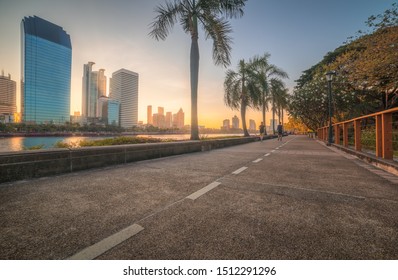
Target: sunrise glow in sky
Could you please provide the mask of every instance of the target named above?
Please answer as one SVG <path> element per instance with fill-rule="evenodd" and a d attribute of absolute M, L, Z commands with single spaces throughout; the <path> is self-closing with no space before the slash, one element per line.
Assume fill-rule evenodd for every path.
<path fill-rule="evenodd" d="M 146 123 L 146 105 L 152 105 L 155 111 L 158 106 L 175 113 L 182 107 L 185 113 L 185 123 L 190 124 L 190 95 L 189 62 L 190 38 L 177 23 L 166 41 L 157 41 L 148 36 L 150 24 L 156 15 L 153 9 L 165 0 L 67 0 L 0 0 L 0 70 L 4 70 L 6 76 L 9 72 L 13 80 L 17 81 L 17 106 L 20 111 L 20 24 L 23 17 L 36 15 L 62 27 L 71 36 L 72 52 L 71 113 L 81 110 L 81 100 L 83 65 L 89 61 L 95 62 L 93 70 L 105 69 L 105 73 L 108 78 L 116 71 L 123 68 L 139 73 L 139 120 Z M 342 45 L 344 41 L 358 31 L 366 29 L 365 22 L 369 16 L 380 14 L 396 1 L 390 0 L 249 0 L 246 5 L 244 16 L 240 19 L 230 20 L 233 28 L 232 63 L 229 68 L 236 69 L 239 59 L 247 59 L 267 52 L 271 54 L 270 62 L 285 70 L 291 77 L 285 81 L 291 92 L 302 72 L 321 60 L 326 53 Z M 223 86 L 226 69 L 215 65 L 212 60 L 212 42 L 200 33 L 199 110 L 199 124 L 207 127 L 220 128 L 223 120 L 241 114 L 226 107 L 223 100 L 224 91 Z M 254 119 L 258 125 L 262 116 L 260 112 L 248 111 L 247 120 Z"/>

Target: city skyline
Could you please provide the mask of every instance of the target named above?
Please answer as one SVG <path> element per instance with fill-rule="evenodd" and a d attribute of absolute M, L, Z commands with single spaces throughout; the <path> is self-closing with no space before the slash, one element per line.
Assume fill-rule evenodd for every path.
<path fill-rule="evenodd" d="M 152 106 L 153 105 L 147 105 L 147 116 L 146 121 L 147 119 L 146 125 L 153 125 L 154 127 L 165 128 L 176 128 L 181 129 L 185 127 L 185 114 L 182 108 L 179 109 L 177 113 L 174 114 L 170 111 L 166 111 L 166 115 L 165 112 L 164 107 L 158 106 L 157 109 L 157 113 L 153 113 Z"/>
<path fill-rule="evenodd" d="M 92 1 L 52 1 L 50 6 L 45 0 L 32 1 L 1 1 L 0 6 L 0 35 L 2 39 L 0 55 L 0 69 L 10 74 L 17 83 L 17 105 L 20 112 L 20 22 L 23 17 L 36 15 L 61 26 L 70 34 L 73 46 L 72 67 L 71 101 L 70 112 L 81 111 L 83 66 L 88 61 L 94 61 L 109 74 L 124 67 L 140 74 L 139 121 L 146 121 L 146 104 L 152 104 L 159 101 L 172 111 L 177 111 L 180 107 L 187 108 L 187 118 L 186 123 L 190 123 L 189 46 L 189 36 L 183 33 L 180 27 L 176 26 L 166 41 L 157 42 L 148 36 L 150 23 L 155 17 L 154 8 L 165 1 L 115 1 L 111 4 L 106 1 L 95 1 L 96 10 L 92 10 Z M 249 0 L 245 8 L 245 15 L 240 19 L 230 21 L 233 31 L 232 62 L 229 68 L 235 69 L 240 58 L 248 59 L 253 56 L 268 52 L 272 55 L 270 62 L 284 69 L 291 78 L 285 81 L 290 90 L 303 71 L 320 61 L 326 53 L 338 47 L 358 30 L 366 28 L 365 22 L 369 16 L 381 13 L 396 1 L 313 1 L 309 0 L 301 1 Z M 200 50 L 199 97 L 199 125 L 218 128 L 227 114 L 240 114 L 224 106 L 223 99 L 223 84 L 226 68 L 214 66 L 211 56 L 211 42 L 201 33 L 199 37 Z M 249 111 L 247 118 L 260 122 L 261 113 Z M 73 20 L 69 14 L 74 14 Z"/>

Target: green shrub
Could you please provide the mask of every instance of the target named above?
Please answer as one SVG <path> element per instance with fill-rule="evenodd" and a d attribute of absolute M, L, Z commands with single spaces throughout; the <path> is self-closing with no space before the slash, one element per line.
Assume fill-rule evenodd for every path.
<path fill-rule="evenodd" d="M 164 140 L 156 138 L 135 137 L 121 136 L 122 137 L 111 138 L 96 140 L 82 140 L 79 142 L 79 146 L 83 147 L 96 146 L 107 146 L 116 145 L 133 144 L 150 143 L 169 142 L 173 140 L 168 139 Z"/>
<path fill-rule="evenodd" d="M 39 150 L 41 149 L 46 145 L 42 144 L 38 144 L 40 145 L 36 145 L 28 147 L 23 147 L 23 150 Z"/>

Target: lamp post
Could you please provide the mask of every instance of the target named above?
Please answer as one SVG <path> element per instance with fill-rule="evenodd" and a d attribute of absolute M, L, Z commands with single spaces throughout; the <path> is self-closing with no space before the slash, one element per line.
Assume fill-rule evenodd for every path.
<path fill-rule="evenodd" d="M 326 77 L 328 84 L 328 91 L 329 99 L 328 97 L 329 116 L 329 126 L 328 141 L 327 145 L 329 146 L 331 145 L 333 140 L 332 139 L 332 101 L 331 103 L 332 97 L 332 88 L 331 90 L 332 84 L 333 76 L 337 75 L 335 71 L 330 71 L 326 73 Z"/>

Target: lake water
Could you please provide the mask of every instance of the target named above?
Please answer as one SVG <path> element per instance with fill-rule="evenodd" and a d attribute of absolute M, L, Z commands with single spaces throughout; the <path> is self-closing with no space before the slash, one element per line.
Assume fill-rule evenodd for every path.
<path fill-rule="evenodd" d="M 40 145 L 44 145 L 42 149 L 53 148 L 54 144 L 60 141 L 67 143 L 78 143 L 82 140 L 101 139 L 108 138 L 112 137 L 90 137 L 72 136 L 70 137 L 20 137 L 0 138 L 0 152 L 15 151 L 20 151 L 30 147 Z M 190 139 L 190 134 L 173 134 L 171 135 L 138 135 L 141 137 L 148 137 L 164 139 L 182 140 L 186 140 Z M 208 134 L 203 137 L 210 138 L 222 136 L 240 136 L 243 134 L 233 134 L 229 135 L 221 134 Z"/>

